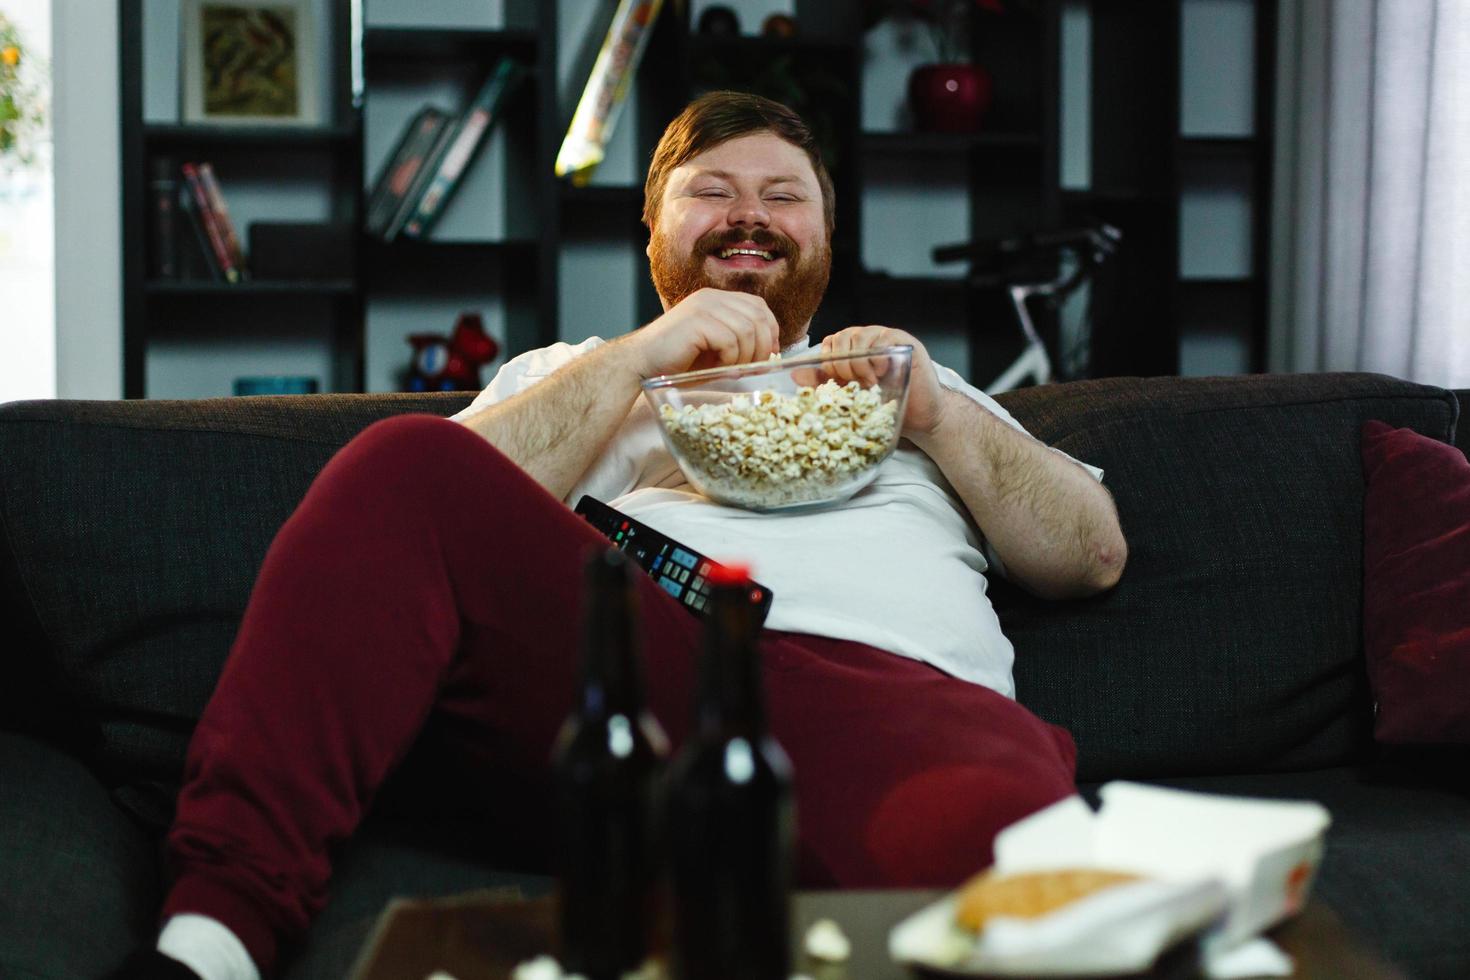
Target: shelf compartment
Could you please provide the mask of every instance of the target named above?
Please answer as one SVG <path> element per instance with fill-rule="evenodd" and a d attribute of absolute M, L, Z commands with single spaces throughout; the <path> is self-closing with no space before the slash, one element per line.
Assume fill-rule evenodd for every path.
<path fill-rule="evenodd" d="M 1190 135 L 1179 137 L 1176 141 L 1176 152 L 1182 157 L 1216 159 L 1253 159 L 1257 148 L 1257 141 L 1251 136 L 1205 136 Z"/>
<path fill-rule="evenodd" d="M 905 131 L 889 132 L 867 131 L 861 135 L 861 146 L 865 152 L 899 154 L 924 153 L 958 153 L 981 150 L 1020 152 L 1039 152 L 1041 147 L 1040 134 L 1023 132 L 931 133 Z"/>
<path fill-rule="evenodd" d="M 537 37 L 535 31 L 514 29 L 502 30 L 399 27 L 373 27 L 365 30 L 363 48 L 369 71 L 376 63 L 437 61 L 485 61 L 498 55 L 512 54 L 530 66 L 535 62 Z"/>
<path fill-rule="evenodd" d="M 855 57 L 849 45 L 834 41 L 827 41 L 798 36 L 788 38 L 754 35 L 722 36 L 691 33 L 687 36 L 687 51 L 692 58 L 702 55 L 730 55 L 738 57 L 762 59 L 782 55 L 806 55 L 841 60 Z"/>
<path fill-rule="evenodd" d="M 559 184 L 562 201 L 568 206 L 624 207 L 636 208 L 641 211 L 644 191 L 643 186 L 627 185 L 591 185 L 579 187 L 566 183 Z"/>
<path fill-rule="evenodd" d="M 384 292 L 422 292 L 426 290 L 458 290 L 489 275 L 500 275 L 507 295 L 537 290 L 538 281 L 539 241 L 522 239 L 483 241 L 448 241 L 401 239 L 391 242 L 365 238 L 360 252 L 366 291 L 374 294 Z"/>
<path fill-rule="evenodd" d="M 534 239 L 470 240 L 449 240 L 402 238 L 387 242 L 374 238 L 364 238 L 363 251 L 369 259 L 406 260 L 423 259 L 438 260 L 450 257 L 489 257 L 499 255 L 518 257 L 533 255 L 539 243 Z"/>
<path fill-rule="evenodd" d="M 963 293 L 967 287 L 967 279 L 963 276 L 949 277 L 909 275 L 895 275 L 883 272 L 864 269 L 858 277 L 858 289 L 863 292 L 886 294 L 910 291 L 915 293 L 933 291 Z"/>
<path fill-rule="evenodd" d="M 1253 296 L 1258 283 L 1252 275 L 1207 277 L 1201 276 L 1180 278 L 1177 282 L 1177 288 L 1181 296 L 1192 302 L 1204 302 L 1221 301 L 1234 302 L 1243 297 Z"/>
<path fill-rule="evenodd" d="M 357 125 L 323 126 L 222 125 L 204 124 L 195 125 L 151 124 L 144 127 L 144 139 L 151 150 L 196 148 L 291 149 L 315 149 L 333 151 L 349 146 L 358 136 Z"/>
<path fill-rule="evenodd" d="M 237 283 L 232 283 L 204 280 L 149 280 L 144 287 L 150 297 L 196 298 L 235 297 L 336 297 L 352 295 L 357 288 L 351 279 L 335 280 L 247 280 Z"/>
<path fill-rule="evenodd" d="M 1164 205 L 1171 204 L 1175 198 L 1174 194 L 1167 190 L 1156 190 L 1133 187 L 1108 187 L 1104 188 L 1070 189 L 1061 191 L 1059 196 L 1064 205 L 1114 204 L 1149 204 Z"/>

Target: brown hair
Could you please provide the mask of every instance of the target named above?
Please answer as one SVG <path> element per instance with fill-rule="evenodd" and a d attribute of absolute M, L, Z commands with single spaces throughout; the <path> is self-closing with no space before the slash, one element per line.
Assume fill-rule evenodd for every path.
<path fill-rule="evenodd" d="M 822 195 L 826 229 L 830 238 L 835 222 L 835 201 L 833 185 L 812 132 L 798 114 L 784 105 L 757 95 L 733 91 L 714 91 L 694 100 L 667 127 L 654 151 L 645 184 L 644 223 L 652 230 L 659 216 L 664 191 L 671 171 L 699 154 L 732 139 L 753 133 L 768 131 L 806 152 L 815 173 Z"/>

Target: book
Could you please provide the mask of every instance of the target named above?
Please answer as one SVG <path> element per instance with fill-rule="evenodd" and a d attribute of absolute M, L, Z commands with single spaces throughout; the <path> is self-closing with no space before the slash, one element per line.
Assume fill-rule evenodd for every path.
<path fill-rule="evenodd" d="M 181 166 L 193 211 L 205 231 L 215 262 L 225 281 L 233 283 L 240 281 L 240 273 L 233 263 L 227 243 L 218 221 L 213 213 L 208 192 L 205 188 L 197 164 L 187 161 Z"/>
<path fill-rule="evenodd" d="M 451 116 L 434 106 L 425 106 L 406 124 L 373 185 L 365 211 L 364 231 L 376 236 L 383 236 L 405 201 L 436 142 L 451 122 Z"/>
<path fill-rule="evenodd" d="M 486 135 L 498 117 L 501 107 L 516 87 L 525 71 L 514 58 L 505 57 L 500 60 L 475 97 L 453 126 L 451 135 L 441 143 L 442 150 L 426 169 L 429 176 L 401 230 L 406 237 L 420 238 L 427 234 L 441 214 L 485 140 Z"/>
<path fill-rule="evenodd" d="M 455 118 L 451 116 L 438 131 L 416 172 L 412 181 L 382 233 L 382 238 L 386 241 L 395 240 L 414 213 L 419 200 L 436 170 L 437 166 L 453 137 L 455 129 Z"/>
<path fill-rule="evenodd" d="M 197 165 L 201 183 L 208 197 L 210 210 L 218 225 L 232 264 L 242 279 L 249 278 L 249 271 L 237 231 L 230 215 L 228 207 L 214 173 L 212 166 L 209 162 L 203 162 Z"/>
<path fill-rule="evenodd" d="M 164 280 L 176 279 L 180 276 L 178 235 L 179 217 L 176 212 L 177 184 L 174 161 L 168 157 L 155 157 L 152 162 L 149 190 L 149 274 L 152 278 Z"/>
<path fill-rule="evenodd" d="M 216 259 L 214 250 L 192 194 L 187 185 L 178 185 L 177 190 L 178 212 L 189 231 L 194 248 L 184 247 L 179 250 L 181 277 L 187 279 L 206 278 L 216 281 L 224 281 L 224 274 Z"/>

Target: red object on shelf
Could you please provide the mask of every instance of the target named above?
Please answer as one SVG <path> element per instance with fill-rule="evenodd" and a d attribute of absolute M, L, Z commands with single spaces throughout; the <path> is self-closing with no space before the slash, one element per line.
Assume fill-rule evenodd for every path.
<path fill-rule="evenodd" d="M 974 132 L 979 130 L 985 114 L 992 104 L 993 80 L 988 70 L 978 65 L 954 63 L 922 66 L 914 70 L 909 79 L 909 103 L 919 130 L 927 132 Z"/>
<path fill-rule="evenodd" d="M 478 391 L 482 386 L 479 374 L 480 366 L 493 360 L 499 352 L 499 344 L 484 331 L 482 319 L 477 313 L 461 313 L 449 338 L 439 334 L 411 334 L 407 339 L 414 349 L 406 391 L 456 390 Z"/>

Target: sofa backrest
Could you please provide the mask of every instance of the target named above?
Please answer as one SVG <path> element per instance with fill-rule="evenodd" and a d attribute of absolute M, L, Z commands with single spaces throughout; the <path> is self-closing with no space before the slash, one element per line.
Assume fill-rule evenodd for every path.
<path fill-rule="evenodd" d="M 1305 375 L 1206 379 L 1109 379 L 1021 390 L 1000 399 L 1036 436 L 1104 469 L 1131 546 L 1123 583 L 1105 597 L 1069 603 L 1041 603 L 1000 582 L 992 587 L 1004 628 L 1016 644 L 1019 698 L 1042 716 L 1071 728 L 1079 743 L 1082 779 L 1304 768 L 1351 761 L 1368 747 L 1371 709 L 1361 651 L 1361 422 L 1372 417 L 1451 441 L 1457 409 L 1452 393 L 1371 375 Z M 10 642 L 0 654 L 0 728 L 37 730 L 76 743 L 119 782 L 176 780 L 191 729 L 215 685 L 267 547 L 329 457 L 369 423 L 390 415 L 419 411 L 448 416 L 470 402 L 468 394 L 275 397 L 171 402 L 25 402 L 0 405 L 0 604 Z"/>
<path fill-rule="evenodd" d="M 469 393 L 418 395 L 287 396 L 186 401 L 43 401 L 0 404 L 0 612 L 14 641 L 0 657 L 0 728 L 36 731 L 72 744 L 118 783 L 176 780 L 190 733 L 217 680 L 268 546 L 331 455 L 366 426 L 383 417 L 408 412 L 453 413 L 470 402 Z"/>
<path fill-rule="evenodd" d="M 1007 635 L 1015 642 L 1018 698 L 1042 717 L 1068 726 L 1079 743 L 1082 780 L 1300 769 L 1360 760 L 1370 745 L 1371 705 L 1362 652 L 1362 476 L 1359 429 L 1365 420 L 1378 419 L 1446 441 L 1454 441 L 1457 404 L 1452 393 L 1372 374 L 1330 374 L 1203 379 L 1108 379 L 1020 390 L 999 399 L 1037 437 L 1104 469 L 1131 551 L 1119 587 L 1104 596 L 1075 603 L 1042 603 L 1002 584 L 992 590 Z"/>

